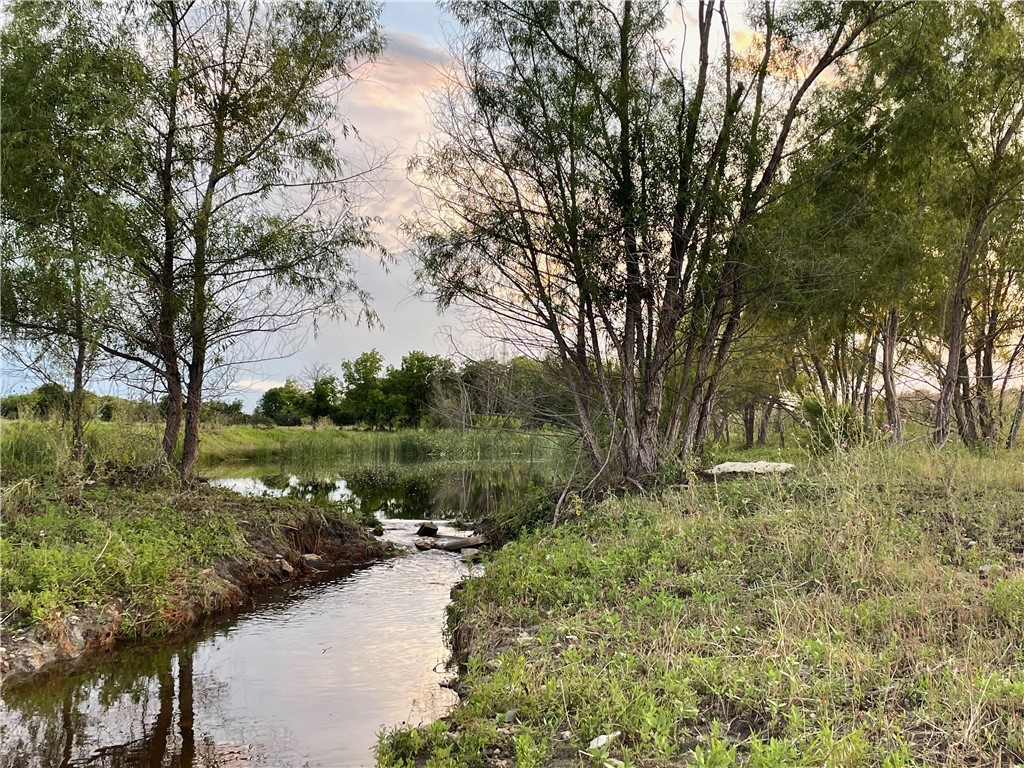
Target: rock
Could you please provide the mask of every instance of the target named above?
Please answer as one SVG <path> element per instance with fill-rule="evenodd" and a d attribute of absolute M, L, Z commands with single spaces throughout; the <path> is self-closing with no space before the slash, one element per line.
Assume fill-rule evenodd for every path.
<path fill-rule="evenodd" d="M 482 536 L 462 537 L 438 537 L 435 541 L 434 547 L 440 549 L 447 551 L 454 552 L 469 548 L 475 548 L 487 543 L 486 537 Z"/>
<path fill-rule="evenodd" d="M 416 540 L 415 539 L 414 544 L 415 548 L 419 551 L 424 551 L 433 549 L 435 545 L 433 540 L 428 538 L 420 538 Z"/>
<path fill-rule="evenodd" d="M 621 735 L 621 731 L 614 731 L 609 734 L 602 734 L 592 739 L 589 745 L 588 749 L 600 749 L 606 746 L 618 736 Z"/>
<path fill-rule="evenodd" d="M 987 564 L 978 567 L 978 576 L 983 579 L 1000 576 L 1004 571 L 1003 566 L 998 564 Z"/>
<path fill-rule="evenodd" d="M 283 559 L 279 561 L 281 571 L 287 576 L 291 576 L 294 572 L 294 568 L 287 561 Z"/>
<path fill-rule="evenodd" d="M 765 474 L 786 474 L 795 468 L 794 464 L 781 462 L 754 461 L 756 462 L 727 462 L 716 465 L 709 470 L 704 470 L 703 474 L 715 477 L 722 475 L 735 474 L 745 475 L 754 474 L 760 475 Z"/>
<path fill-rule="evenodd" d="M 309 568 L 315 570 L 326 570 L 326 565 L 322 558 L 318 555 L 313 553 L 309 553 L 302 555 L 303 563 Z"/>
<path fill-rule="evenodd" d="M 466 548 L 461 551 L 462 560 L 468 564 L 481 559 L 482 555 L 481 549 L 473 548 Z"/>
<path fill-rule="evenodd" d="M 436 523 L 425 521 L 419 527 L 417 531 L 417 536 L 426 537 L 436 537 L 438 534 L 438 527 Z"/>

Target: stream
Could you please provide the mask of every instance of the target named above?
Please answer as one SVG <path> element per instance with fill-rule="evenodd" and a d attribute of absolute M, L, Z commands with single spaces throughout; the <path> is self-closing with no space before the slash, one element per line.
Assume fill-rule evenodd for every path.
<path fill-rule="evenodd" d="M 443 684 L 448 676 L 442 630 L 451 587 L 471 573 L 456 555 L 432 550 L 387 560 L 345 573 L 264 594 L 249 611 L 217 621 L 180 640 L 134 644 L 97 658 L 80 671 L 50 673 L 4 690 L 0 699 L 0 767 L 99 766 L 108 767 L 303 766 L 330 768 L 373 766 L 378 731 L 404 723 L 424 724 L 444 715 L 457 699 Z M 319 495 L 358 507 L 372 506 L 384 527 L 384 537 L 410 550 L 421 519 L 459 518 L 481 513 L 528 479 L 531 471 L 513 468 L 446 471 L 429 467 L 399 472 L 387 467 L 372 471 L 374 493 L 367 493 L 367 471 L 312 481 L 284 473 L 250 472 L 213 481 L 241 492 L 309 497 Z M 441 522 L 441 534 L 457 534 L 459 529 Z"/>

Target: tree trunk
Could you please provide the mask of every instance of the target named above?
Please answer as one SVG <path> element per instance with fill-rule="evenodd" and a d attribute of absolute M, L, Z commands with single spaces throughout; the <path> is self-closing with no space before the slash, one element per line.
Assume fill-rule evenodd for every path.
<path fill-rule="evenodd" d="M 961 428 L 960 436 L 964 444 L 971 446 L 978 444 L 977 416 L 972 396 L 967 354 L 966 348 L 964 346 L 960 359 L 957 396 L 962 417 L 958 422 Z"/>
<path fill-rule="evenodd" d="M 877 330 L 873 328 L 870 341 L 868 346 L 867 359 L 863 374 L 863 428 L 865 434 L 871 434 L 874 399 L 874 383 L 875 371 L 879 341 Z"/>
<path fill-rule="evenodd" d="M 163 249 L 158 279 L 159 312 L 155 342 L 167 389 L 168 403 L 162 446 L 165 458 L 169 463 L 173 462 L 181 429 L 183 401 L 183 384 L 178 358 L 178 351 L 176 321 L 179 311 L 176 287 L 175 260 L 177 245 L 177 215 L 175 206 L 173 182 L 177 129 L 177 105 L 180 57 L 179 27 L 181 22 L 175 1 L 171 0 L 165 6 L 171 33 L 171 78 L 167 128 L 163 138 L 163 155 L 161 167 L 161 211 L 163 230 Z"/>
<path fill-rule="evenodd" d="M 1024 416 L 1024 388 L 1018 390 L 1016 407 L 1012 418 L 1007 437 L 1006 446 L 1007 450 L 1015 448 L 1018 434 L 1022 419 Z"/>
<path fill-rule="evenodd" d="M 744 448 L 749 449 L 753 447 L 755 435 L 756 411 L 756 407 L 754 403 L 748 403 L 743 406 L 743 414 L 742 412 L 744 431 Z"/>
<path fill-rule="evenodd" d="M 965 324 L 964 305 L 968 280 L 971 266 L 971 250 L 965 246 L 962 254 L 952 302 L 950 329 L 947 339 L 948 357 L 941 383 L 940 392 L 937 407 L 933 439 L 935 443 L 941 446 L 947 442 L 951 428 L 950 414 L 953 408 L 959 376 L 959 368 L 964 342 Z"/>
<path fill-rule="evenodd" d="M 895 348 L 898 336 L 898 318 L 895 309 L 890 309 L 886 315 L 883 331 L 882 346 L 883 350 L 882 367 L 882 373 L 886 412 L 886 417 L 890 427 L 891 440 L 895 442 L 901 441 L 903 437 L 903 423 L 895 387 L 894 367 L 895 363 Z"/>
<path fill-rule="evenodd" d="M 179 465 L 180 476 L 187 482 L 194 480 L 195 471 L 198 461 L 201 437 L 202 374 L 201 365 L 190 365 L 189 381 L 185 406 L 185 425 L 181 459 Z"/>
<path fill-rule="evenodd" d="M 75 355 L 73 381 L 73 387 L 71 395 L 72 458 L 75 463 L 80 464 L 84 461 L 84 416 L 85 372 L 88 350 L 87 341 L 85 335 L 81 264 L 77 243 L 71 243 L 74 250 L 74 291 Z M 72 240 L 76 238 L 72 230 Z"/>
<path fill-rule="evenodd" d="M 768 402 L 764 407 L 759 424 L 757 440 L 757 445 L 764 446 L 768 444 L 768 436 L 771 416 L 776 404 L 774 399 Z"/>

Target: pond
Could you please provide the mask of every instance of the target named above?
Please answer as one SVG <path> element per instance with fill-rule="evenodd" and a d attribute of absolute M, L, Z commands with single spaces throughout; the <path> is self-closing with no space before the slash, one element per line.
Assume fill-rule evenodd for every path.
<path fill-rule="evenodd" d="M 251 611 L 218 621 L 176 642 L 136 644 L 93 661 L 83 671 L 53 673 L 3 691 L 0 707 L 0 766 L 247 766 L 371 766 L 378 730 L 405 722 L 425 723 L 443 715 L 455 702 L 455 695 L 445 687 L 447 653 L 441 632 L 452 586 L 471 573 L 456 555 L 432 550 L 385 561 L 352 572 L 265 595 Z M 281 467 L 233 467 L 211 482 L 244 492 L 326 497 L 378 515 L 387 538 L 411 550 L 419 519 L 477 518 L 531 483 L 542 481 L 549 470 L 536 465 L 491 463 L 460 466 L 427 464 L 347 467 L 315 479 L 303 479 Z M 441 533 L 457 533 L 456 527 L 441 524 Z"/>

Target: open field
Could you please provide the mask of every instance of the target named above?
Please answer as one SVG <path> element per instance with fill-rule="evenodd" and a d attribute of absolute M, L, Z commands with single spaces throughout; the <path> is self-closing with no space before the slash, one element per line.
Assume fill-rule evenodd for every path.
<path fill-rule="evenodd" d="M 669 490 L 659 498 L 630 498 L 572 505 L 566 523 L 525 534 L 494 555 L 482 577 L 469 581 L 453 603 L 451 636 L 466 665 L 461 684 L 465 698 L 449 719 L 422 730 L 401 730 L 382 737 L 378 761 L 384 766 L 647 766 L 1011 766 L 1024 762 L 1024 470 L 1020 454 L 893 449 L 878 445 L 808 463 L 795 476 L 694 484 Z M 595 736 L 619 733 L 603 747 L 589 747 Z"/>

